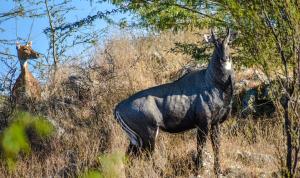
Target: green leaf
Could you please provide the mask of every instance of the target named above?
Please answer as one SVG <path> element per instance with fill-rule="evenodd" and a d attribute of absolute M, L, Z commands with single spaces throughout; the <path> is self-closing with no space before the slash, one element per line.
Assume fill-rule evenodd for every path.
<path fill-rule="evenodd" d="M 104 178 L 104 176 L 98 171 L 88 171 L 88 172 L 84 174 L 81 176 L 79 177 L 82 178 Z"/>
<path fill-rule="evenodd" d="M 52 134 L 54 130 L 54 128 L 48 121 L 41 117 L 37 116 L 32 116 L 30 113 L 17 111 L 14 114 L 13 120 L 1 135 L 1 144 L 6 160 L 9 170 L 13 169 L 16 161 L 17 161 L 18 156 L 20 153 L 24 153 L 29 154 L 30 152 L 30 146 L 26 131 L 29 127 L 34 128 L 34 130 L 38 136 L 43 137 L 44 137 L 48 136 Z"/>

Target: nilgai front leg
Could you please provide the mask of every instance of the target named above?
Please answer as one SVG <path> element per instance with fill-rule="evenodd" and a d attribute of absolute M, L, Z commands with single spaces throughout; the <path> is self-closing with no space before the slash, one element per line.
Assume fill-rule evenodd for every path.
<path fill-rule="evenodd" d="M 217 177 L 219 177 L 221 173 L 220 161 L 219 156 L 220 140 L 220 134 L 219 123 L 218 123 L 211 125 L 211 133 L 210 131 L 212 144 L 214 155 L 214 172 Z"/>
<path fill-rule="evenodd" d="M 196 173 L 198 174 L 202 168 L 203 166 L 203 149 L 205 145 L 208 133 L 208 127 L 206 126 L 202 128 L 199 128 L 198 126 L 197 131 L 197 149 L 196 166 Z"/>

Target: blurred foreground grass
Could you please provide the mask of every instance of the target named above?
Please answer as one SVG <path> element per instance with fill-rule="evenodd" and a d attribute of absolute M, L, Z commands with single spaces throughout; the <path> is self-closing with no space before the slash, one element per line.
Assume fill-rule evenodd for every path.
<path fill-rule="evenodd" d="M 14 167 L 19 155 L 22 154 L 28 155 L 31 150 L 30 142 L 27 133 L 28 129 L 33 129 L 34 133 L 40 138 L 45 138 L 52 135 L 54 128 L 51 123 L 41 116 L 34 116 L 27 112 L 20 111 L 16 111 L 13 116 L 12 120 L 7 128 L 0 134 L 1 140 L 1 144 L 3 155 L 6 160 L 9 170 L 13 170 Z"/>
<path fill-rule="evenodd" d="M 101 170 L 92 170 L 88 171 L 81 176 L 81 178 L 112 178 L 125 177 L 121 175 L 124 174 L 124 164 L 125 160 L 124 153 L 118 152 L 114 152 L 116 153 L 110 153 L 102 155 L 98 157 L 98 160 L 101 165 Z"/>

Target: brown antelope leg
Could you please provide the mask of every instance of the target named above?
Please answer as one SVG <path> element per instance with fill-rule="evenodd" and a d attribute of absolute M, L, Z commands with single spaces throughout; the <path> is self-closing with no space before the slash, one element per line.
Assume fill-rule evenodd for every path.
<path fill-rule="evenodd" d="M 220 142 L 220 134 L 219 125 L 218 123 L 211 126 L 211 138 L 212 144 L 214 155 L 214 173 L 215 173 L 217 177 L 219 177 L 221 173 L 219 154 Z"/>
<path fill-rule="evenodd" d="M 208 131 L 208 129 L 206 125 L 205 127 L 201 128 L 202 129 L 198 128 L 197 129 L 197 155 L 195 165 L 196 163 L 196 174 L 198 174 L 203 166 L 203 149 L 205 145 L 207 137 Z"/>

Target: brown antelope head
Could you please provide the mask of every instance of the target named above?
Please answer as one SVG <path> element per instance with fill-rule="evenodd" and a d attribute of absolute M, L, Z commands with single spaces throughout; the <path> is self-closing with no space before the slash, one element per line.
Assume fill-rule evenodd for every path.
<path fill-rule="evenodd" d="M 28 59 L 36 59 L 40 57 L 40 54 L 32 49 L 32 42 L 28 42 L 27 44 L 23 46 L 18 42 L 16 44 L 16 48 L 18 53 L 18 57 L 21 64 L 21 67 L 26 63 Z"/>

